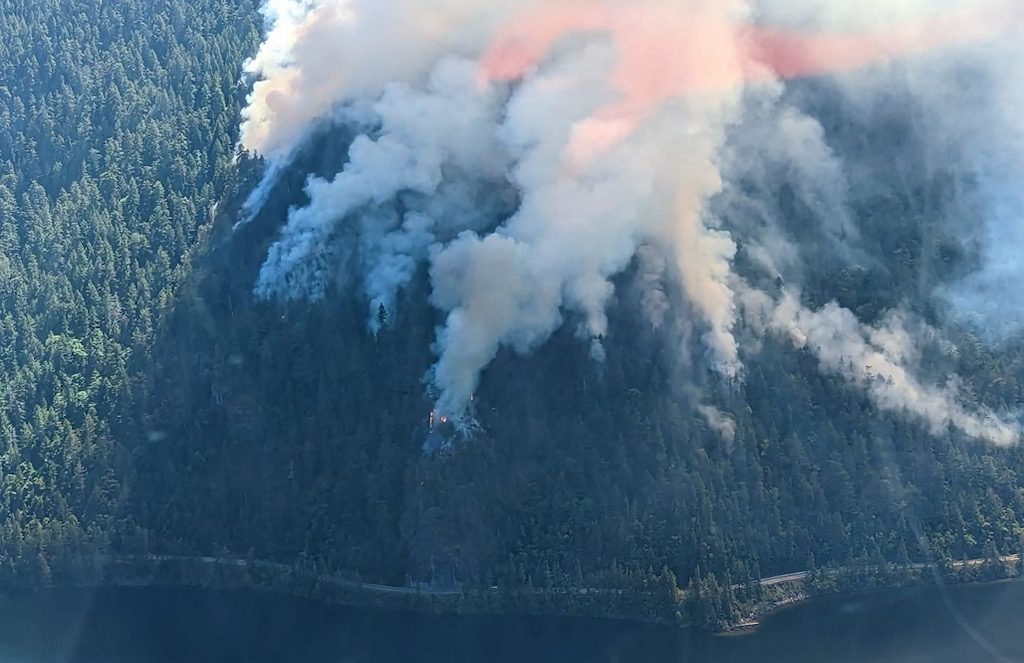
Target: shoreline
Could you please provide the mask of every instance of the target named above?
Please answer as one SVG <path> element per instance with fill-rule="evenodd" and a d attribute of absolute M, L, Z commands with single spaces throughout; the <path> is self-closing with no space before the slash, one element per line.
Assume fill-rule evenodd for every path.
<path fill-rule="evenodd" d="M 758 604 L 747 618 L 718 632 L 722 636 L 742 637 L 756 632 L 763 622 L 779 613 L 787 611 L 816 600 L 843 597 L 868 596 L 928 587 L 981 587 L 1007 583 L 1024 582 L 1024 572 L 1019 565 L 1020 555 L 1001 557 L 996 567 L 1002 575 L 974 578 L 962 575 L 966 571 L 972 571 L 986 567 L 992 560 L 969 560 L 954 563 L 951 569 L 943 570 L 941 566 L 917 564 L 902 570 L 921 572 L 930 570 L 935 573 L 894 578 L 894 582 L 863 586 L 854 585 L 829 591 L 811 591 L 805 579 L 788 581 L 801 586 L 798 591 L 794 586 L 794 593 L 781 599 L 764 601 Z M 838 570 L 836 574 L 855 573 L 864 569 Z"/>
<path fill-rule="evenodd" d="M 606 619 L 644 624 L 670 625 L 676 621 L 655 603 L 656 592 L 636 589 L 562 588 L 448 588 L 423 585 L 403 587 L 364 582 L 341 576 L 265 560 L 161 555 L 125 555 L 89 560 L 87 575 L 70 575 L 56 571 L 49 582 L 16 583 L 0 588 L 14 590 L 179 587 L 227 591 L 242 590 L 307 599 L 325 604 L 405 611 L 437 615 L 488 615 L 557 616 Z"/>
<path fill-rule="evenodd" d="M 128 555 L 89 560 L 90 574 L 76 577 L 58 573 L 49 582 L 17 584 L 2 589 L 17 590 L 181 587 L 222 591 L 249 591 L 293 597 L 333 605 L 415 612 L 434 615 L 551 616 L 604 619 L 652 625 L 673 625 L 685 628 L 701 628 L 688 613 L 694 597 L 679 589 L 671 597 L 655 589 L 561 588 L 446 588 L 422 586 L 403 587 L 369 583 L 266 560 L 160 555 Z M 979 585 L 1023 579 L 1018 569 L 1018 555 L 1000 558 L 998 565 L 989 560 L 964 560 L 947 568 L 922 564 L 903 567 L 837 569 L 829 571 L 793 573 L 759 580 L 762 594 L 757 600 L 735 605 L 742 616 L 737 622 L 721 624 L 717 629 L 702 628 L 722 636 L 741 637 L 755 632 L 767 618 L 818 598 L 883 592 L 937 584 L 936 579 L 952 585 Z M 988 575 L 975 577 L 982 570 Z"/>

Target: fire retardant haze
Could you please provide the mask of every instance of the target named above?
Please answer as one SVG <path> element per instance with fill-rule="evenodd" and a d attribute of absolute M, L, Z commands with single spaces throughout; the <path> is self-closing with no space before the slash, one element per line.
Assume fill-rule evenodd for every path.
<path fill-rule="evenodd" d="M 254 292 L 264 298 L 324 298 L 344 268 L 357 271 L 371 329 L 380 324 L 379 309 L 394 313 L 396 295 L 424 266 L 430 275 L 430 302 L 444 315 L 435 342 L 437 361 L 428 379 L 440 415 L 464 421 L 481 374 L 503 346 L 527 354 L 562 326 L 570 324 L 600 363 L 618 280 L 630 274 L 640 285 L 648 325 L 702 348 L 705 364 L 727 380 L 742 380 L 744 362 L 758 351 L 758 337 L 773 334 L 815 354 L 822 371 L 841 376 L 881 408 L 908 414 L 937 432 L 949 429 L 1006 446 L 1020 437 L 1016 416 L 969 404 L 955 378 L 925 377 L 919 345 L 943 343 L 942 333 L 901 309 L 869 322 L 833 302 L 809 306 L 801 295 L 801 275 L 809 261 L 870 262 L 848 203 L 852 188 L 879 186 L 864 163 L 848 163 L 830 147 L 821 124 L 788 99 L 793 79 L 828 76 L 854 112 L 899 99 L 920 109 L 919 122 L 938 137 L 923 170 L 951 160 L 983 184 L 972 208 L 980 213 L 957 227 L 978 247 L 978 265 L 960 283 L 933 287 L 949 318 L 984 325 L 993 341 L 1017 330 L 1022 304 L 993 307 L 1022 277 L 1018 251 L 1006 243 L 1023 235 L 1021 196 L 1012 193 L 1024 159 L 1020 122 L 1022 82 L 1011 63 L 1020 60 L 1021 17 L 1014 4 L 997 1 L 889 2 L 874 0 L 629 0 L 269 0 L 264 7 L 268 36 L 247 70 L 255 81 L 242 126 L 242 146 L 266 158 L 265 177 L 246 202 L 243 223 L 258 214 L 278 176 L 316 129 L 334 122 L 361 127 L 340 173 L 307 181 L 308 203 L 291 209 L 260 271 Z M 814 238 L 787 232 L 787 219 L 770 197 L 782 172 L 798 185 L 795 193 L 814 216 Z M 982 82 L 986 104 L 967 106 L 957 100 L 963 70 Z M 697 408 L 725 438 L 734 427 L 727 414 L 703 404 Z"/>

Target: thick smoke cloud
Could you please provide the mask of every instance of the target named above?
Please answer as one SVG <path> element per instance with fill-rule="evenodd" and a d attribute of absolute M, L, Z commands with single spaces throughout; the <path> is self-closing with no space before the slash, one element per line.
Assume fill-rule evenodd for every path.
<path fill-rule="evenodd" d="M 355 264 L 375 329 L 381 305 L 391 313 L 397 293 L 424 264 L 430 272 L 432 304 L 446 317 L 437 337 L 438 360 L 431 374 L 439 413 L 458 418 L 466 411 L 482 372 L 503 346 L 526 354 L 570 321 L 600 360 L 616 278 L 636 266 L 645 313 L 656 328 L 673 315 L 691 315 L 712 367 L 727 378 L 741 377 L 743 352 L 735 331 L 741 315 L 814 351 L 825 371 L 843 374 L 883 408 L 910 412 L 938 431 L 951 426 L 968 435 L 1007 445 L 1018 430 L 989 413 L 968 411 L 954 385 L 930 386 L 919 382 L 895 313 L 887 324 L 870 328 L 836 305 L 811 312 L 796 297 L 759 291 L 735 270 L 739 244 L 765 281 L 798 280 L 809 238 L 787 235 L 785 212 L 772 202 L 780 172 L 799 185 L 795 193 L 815 220 L 815 243 L 840 260 L 859 260 L 858 232 L 848 208 L 849 176 L 818 122 L 785 100 L 785 77 L 838 72 L 856 77 L 859 69 L 901 56 L 922 56 L 991 37 L 1008 11 L 1001 3 L 950 3 L 949 14 L 921 8 L 886 17 L 893 3 L 828 3 L 777 0 L 752 5 L 740 0 L 555 1 L 401 0 L 272 0 L 266 5 L 269 35 L 247 70 L 256 80 L 242 126 L 242 145 L 268 158 L 267 176 L 246 205 L 255 214 L 279 173 L 315 127 L 358 105 L 365 130 L 352 144 L 345 168 L 331 179 L 309 179 L 307 206 L 293 209 L 262 267 L 255 290 L 260 297 L 322 298 L 341 269 Z M 698 411 L 727 439 L 736 431 L 729 416 L 703 404 Z M 870 82 L 850 89 L 851 98 L 869 98 Z M 821 33 L 838 25 L 867 32 Z"/>
<path fill-rule="evenodd" d="M 492 130 L 499 109 L 493 92 L 479 90 L 475 83 L 476 68 L 470 62 L 446 60 L 433 72 L 423 91 L 401 84 L 389 85 L 373 108 L 382 127 L 375 137 L 358 136 L 350 147 L 348 164 L 330 181 L 312 177 L 306 186 L 311 204 L 291 211 L 281 239 L 273 245 L 262 269 L 256 289 L 258 295 L 319 298 L 325 294 L 331 268 L 321 257 L 330 253 L 341 222 L 360 211 L 363 230 L 359 235 L 369 273 L 367 288 L 376 305 L 392 301 L 395 290 L 411 277 L 415 261 L 425 258 L 437 232 L 447 225 L 462 228 L 474 215 L 447 220 L 430 217 L 431 206 L 442 206 L 449 197 L 461 201 L 464 188 L 451 183 L 453 171 L 477 178 L 491 171 L 501 174 L 501 148 Z M 419 210 L 402 216 L 390 204 L 400 196 Z"/>

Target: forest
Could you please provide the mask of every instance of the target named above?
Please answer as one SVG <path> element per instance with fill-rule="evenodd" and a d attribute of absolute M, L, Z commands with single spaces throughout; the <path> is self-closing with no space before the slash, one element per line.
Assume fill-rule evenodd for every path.
<path fill-rule="evenodd" d="M 1024 452 L 969 438 L 953 428 L 937 432 L 901 412 L 885 411 L 842 378 L 822 373 L 812 352 L 768 335 L 744 357 L 745 375 L 732 381 L 695 363 L 672 360 L 674 338 L 642 325 L 635 266 L 619 280 L 601 363 L 568 327 L 527 357 L 505 349 L 486 370 L 473 401 L 474 433 L 465 440 L 430 424 L 432 401 L 424 384 L 440 314 L 427 304 L 428 275 L 421 269 L 391 309 L 379 307 L 379 331 L 367 329 L 367 296 L 340 276 L 322 301 L 281 302 L 252 296 L 258 270 L 290 207 L 303 203 L 307 174 L 336 172 L 354 136 L 344 124 L 324 126 L 278 182 L 260 215 L 236 230 L 240 207 L 262 172 L 261 159 L 237 148 L 239 115 L 249 89 L 240 72 L 261 38 L 256 0 L 0 1 L 0 583 L 52 583 L 90 573 L 88 560 L 111 554 L 222 555 L 300 564 L 373 583 L 469 587 L 628 588 L 667 582 L 712 593 L 767 576 L 808 569 L 990 558 L 1019 551 L 1024 530 Z M 840 103 L 817 106 L 832 144 L 876 150 L 880 179 L 902 184 L 855 200 L 852 208 L 861 236 L 876 258 L 865 269 L 825 263 L 807 268 L 802 296 L 809 302 L 837 301 L 870 322 L 898 302 L 941 329 L 959 351 L 936 362 L 934 371 L 960 374 L 962 392 L 979 403 L 1010 411 L 1024 404 L 1024 337 L 989 344 L 978 329 L 943 319 L 941 308 L 919 284 L 966 272 L 977 257 L 928 223 L 930 211 L 943 206 L 951 174 L 896 172 L 883 153 L 895 132 L 910 133 L 897 116 L 844 122 Z M 798 230 L 809 214 L 786 188 L 771 192 Z M 725 437 L 696 409 L 705 402 L 730 415 L 735 429 Z M 828 82 L 808 81 L 817 99 L 830 100 Z"/>
<path fill-rule="evenodd" d="M 189 271 L 189 256 L 213 216 L 223 191 L 235 179 L 234 153 L 238 108 L 246 93 L 239 81 L 239 67 L 260 36 L 255 3 L 43 1 L 4 0 L 0 5 L 0 107 L 0 380 L 4 395 L 0 421 L 0 571 L 4 578 L 44 578 L 84 551 L 101 551 L 143 531 L 124 509 L 134 492 L 127 483 L 133 450 L 117 432 L 124 397 L 143 366 L 161 320 Z"/>

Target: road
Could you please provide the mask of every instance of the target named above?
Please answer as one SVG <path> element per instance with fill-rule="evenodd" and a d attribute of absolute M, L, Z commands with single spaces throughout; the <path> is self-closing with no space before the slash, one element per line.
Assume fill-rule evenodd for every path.
<path fill-rule="evenodd" d="M 788 582 L 801 581 L 807 579 L 808 571 L 800 571 L 792 573 L 765 578 L 760 581 L 761 585 L 766 587 L 780 584 Z M 964 566 L 975 567 L 983 565 L 987 560 L 983 558 L 952 562 L 953 569 L 963 568 Z M 910 565 L 911 569 L 922 570 L 936 568 L 936 564 L 915 563 Z M 1001 556 L 1000 561 L 1005 564 L 1015 563 L 1020 559 L 1020 555 Z M 856 569 L 841 569 L 827 572 L 835 574 L 852 571 Z M 871 570 L 877 567 L 863 567 L 863 570 Z"/>
<path fill-rule="evenodd" d="M 776 585 L 788 582 L 800 581 L 805 580 L 808 575 L 806 571 L 797 572 L 765 578 L 760 581 L 760 584 L 765 587 Z"/>
<path fill-rule="evenodd" d="M 418 586 L 395 586 L 357 581 L 334 575 L 320 574 L 299 569 L 293 566 L 269 561 L 206 556 L 137 555 L 114 557 L 115 561 L 130 562 L 144 561 L 157 563 L 161 562 L 190 563 L 205 565 L 234 567 L 265 571 L 285 575 L 297 575 L 306 579 L 345 588 L 366 591 L 380 594 L 403 595 L 457 596 L 464 592 L 458 588 L 437 588 L 424 585 Z M 808 574 L 806 570 L 761 579 L 760 584 L 764 587 L 806 580 Z M 614 590 L 593 588 L 555 589 L 535 588 L 534 593 L 621 593 L 625 590 Z M 973 567 L 983 565 L 988 560 L 982 559 L 953 562 L 953 568 Z M 1019 554 L 1001 557 L 1002 563 L 1016 563 L 1019 559 Z M 920 570 L 934 568 L 934 564 L 912 564 L 911 568 Z M 836 574 L 853 570 L 849 569 L 830 571 Z M 866 571 L 872 567 L 863 567 Z"/>
<path fill-rule="evenodd" d="M 372 583 L 366 583 L 341 577 L 336 575 L 318 574 L 314 572 L 301 570 L 293 566 L 264 560 L 257 560 L 204 556 L 144 555 L 117 556 L 115 560 L 128 563 L 141 561 L 154 562 L 190 563 L 214 566 L 245 568 L 287 575 L 291 574 L 325 584 L 383 594 L 402 595 L 413 595 L 452 596 L 461 594 L 463 590 L 454 588 L 435 588 L 424 586 L 413 587 L 405 586 L 394 586 Z"/>

